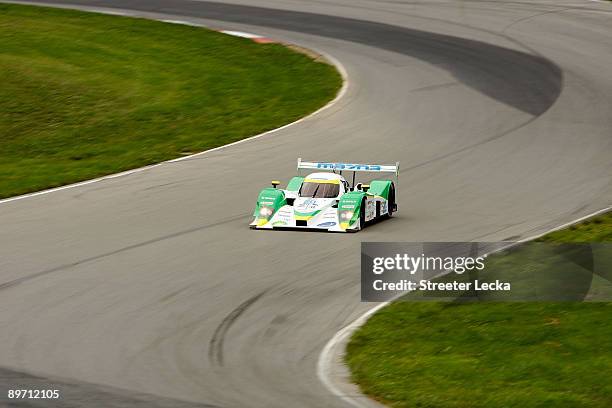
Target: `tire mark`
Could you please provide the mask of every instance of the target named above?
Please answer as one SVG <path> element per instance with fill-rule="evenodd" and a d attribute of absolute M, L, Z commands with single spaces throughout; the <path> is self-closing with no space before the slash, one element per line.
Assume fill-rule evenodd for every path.
<path fill-rule="evenodd" d="M 223 348 L 225 337 L 230 328 L 237 319 L 251 306 L 265 294 L 268 290 L 267 289 L 262 292 L 250 298 L 242 303 L 225 317 L 219 326 L 215 330 L 209 344 L 209 349 L 208 351 L 209 359 L 214 365 L 224 366 L 223 355 Z"/>
<path fill-rule="evenodd" d="M 74 262 L 65 264 L 28 275 L 0 284 L 0 291 L 37 278 L 56 272 L 71 268 L 94 261 L 142 247 L 167 240 L 221 225 L 250 217 L 250 213 L 246 213 L 224 219 L 217 222 L 202 225 L 155 238 L 123 247 L 115 250 L 78 260 Z"/>

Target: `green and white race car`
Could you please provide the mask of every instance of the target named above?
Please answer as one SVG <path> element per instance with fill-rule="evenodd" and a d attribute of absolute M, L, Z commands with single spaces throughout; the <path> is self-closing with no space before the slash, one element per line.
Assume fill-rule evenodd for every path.
<path fill-rule="evenodd" d="M 387 218 L 397 211 L 396 196 L 396 185 L 399 173 L 399 163 L 391 165 L 315 162 L 308 162 L 298 159 L 298 175 L 301 169 L 309 169 L 317 171 L 304 177 L 299 175 L 291 179 L 284 190 L 277 187 L 281 182 L 272 181 L 272 186 L 260 191 L 250 227 L 256 229 L 304 229 L 343 232 L 355 232 L 364 228 L 367 223 L 383 218 Z M 380 179 L 371 180 L 369 184 L 355 183 L 355 172 L 393 173 L 396 180 Z M 343 172 L 352 172 L 352 183 L 348 182 L 343 176 Z"/>

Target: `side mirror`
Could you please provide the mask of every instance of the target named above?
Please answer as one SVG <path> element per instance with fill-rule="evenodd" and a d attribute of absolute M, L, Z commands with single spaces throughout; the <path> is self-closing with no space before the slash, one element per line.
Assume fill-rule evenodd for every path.
<path fill-rule="evenodd" d="M 274 180 L 272 181 L 271 182 L 271 183 L 274 188 L 278 188 L 277 187 L 280 183 L 280 181 Z"/>
<path fill-rule="evenodd" d="M 364 184 L 360 187 L 362 187 L 362 191 L 367 192 L 369 190 L 370 186 L 371 185 Z"/>

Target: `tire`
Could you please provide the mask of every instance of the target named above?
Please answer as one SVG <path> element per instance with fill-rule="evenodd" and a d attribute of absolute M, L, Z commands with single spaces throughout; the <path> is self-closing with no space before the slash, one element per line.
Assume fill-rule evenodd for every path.
<path fill-rule="evenodd" d="M 393 210 L 395 206 L 395 188 L 393 183 L 391 183 L 388 199 L 388 212 L 387 217 L 389 217 L 389 218 L 393 216 Z"/>
<path fill-rule="evenodd" d="M 366 202 L 365 198 L 363 198 L 361 203 L 360 210 L 360 229 L 363 229 L 365 226 L 365 210 Z"/>

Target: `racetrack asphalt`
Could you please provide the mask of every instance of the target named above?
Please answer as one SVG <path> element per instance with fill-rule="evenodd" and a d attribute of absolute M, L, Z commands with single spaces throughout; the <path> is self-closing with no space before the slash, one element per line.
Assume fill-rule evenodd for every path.
<path fill-rule="evenodd" d="M 345 0 L 313 1 L 269 0 L 218 2 L 171 0 L 59 0 L 61 4 L 136 10 L 158 18 L 184 19 L 224 29 L 245 30 L 322 51 L 340 60 L 349 75 L 347 95 L 321 113 L 273 134 L 185 160 L 93 184 L 0 204 L 0 383 L 4 388 L 16 381 L 58 384 L 66 389 L 66 406 L 128 406 L 138 401 L 145 406 L 171 406 L 179 401 L 187 406 L 246 407 L 342 407 L 347 405 L 323 386 L 316 373 L 317 356 L 334 333 L 374 305 L 359 302 L 359 254 L 361 241 L 517 241 L 612 204 L 612 114 L 612 4 L 587 1 L 401 1 Z M 294 175 L 297 156 L 309 160 L 401 163 L 397 216 L 356 234 L 252 231 L 248 225 L 258 191 L 273 179 L 287 180 Z"/>

